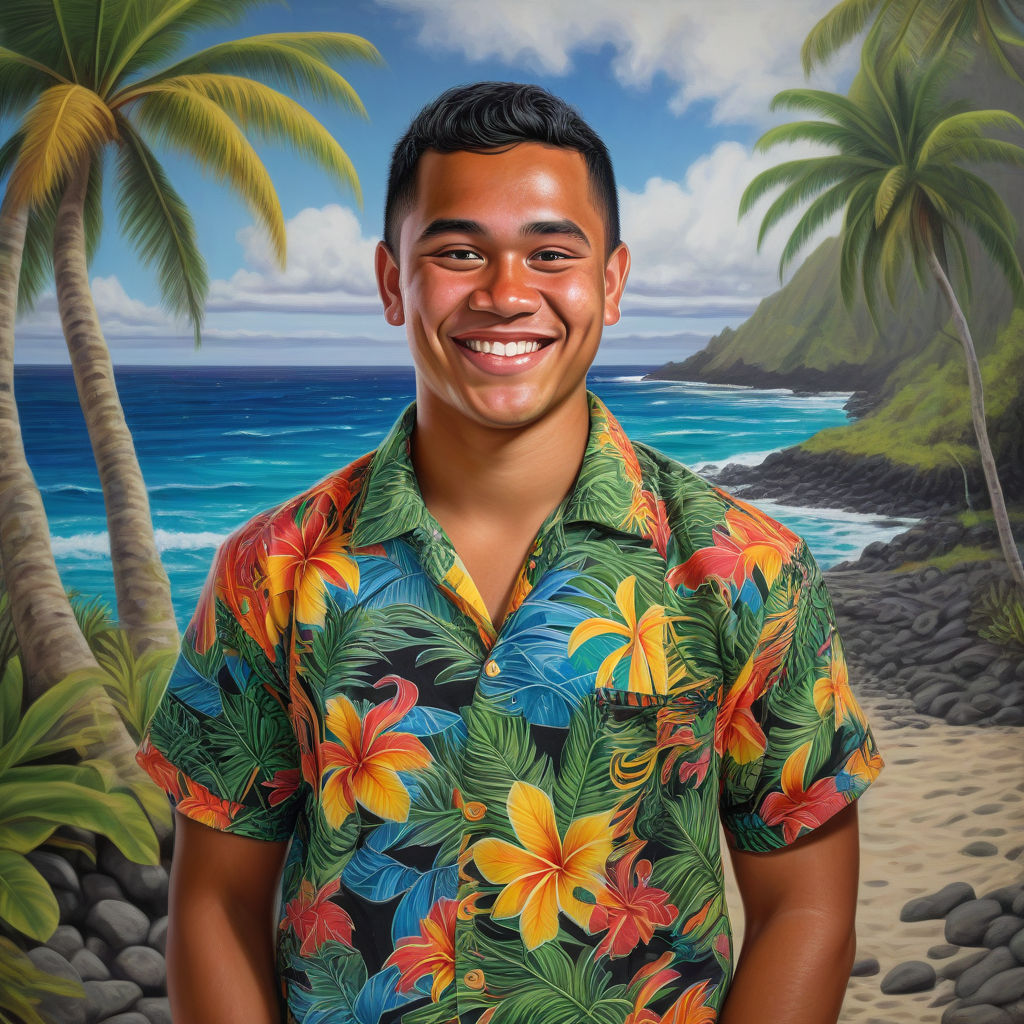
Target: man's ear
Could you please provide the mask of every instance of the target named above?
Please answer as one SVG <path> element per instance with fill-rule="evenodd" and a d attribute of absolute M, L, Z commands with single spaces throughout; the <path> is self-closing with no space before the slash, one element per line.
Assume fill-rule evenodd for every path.
<path fill-rule="evenodd" d="M 383 304 L 385 321 L 396 327 L 405 323 L 404 310 L 399 284 L 400 276 L 398 264 L 389 247 L 382 241 L 377 244 L 375 255 L 375 272 L 379 293 Z"/>
<path fill-rule="evenodd" d="M 605 284 L 604 325 L 609 326 L 618 322 L 620 318 L 620 303 L 630 268 L 630 253 L 625 243 L 620 243 L 612 253 L 607 262 L 605 270 Z"/>

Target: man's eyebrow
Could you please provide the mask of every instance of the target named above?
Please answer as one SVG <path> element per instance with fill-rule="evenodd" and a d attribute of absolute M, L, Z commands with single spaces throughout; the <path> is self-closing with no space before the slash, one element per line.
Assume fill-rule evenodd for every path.
<path fill-rule="evenodd" d="M 420 242 L 442 234 L 451 233 L 486 235 L 486 231 L 482 224 L 474 220 L 454 218 L 439 218 L 428 224 L 419 237 Z"/>
<path fill-rule="evenodd" d="M 521 230 L 524 235 L 569 235 L 590 248 L 590 241 L 584 231 L 574 222 L 567 219 L 548 221 L 539 221 L 528 224 Z"/>

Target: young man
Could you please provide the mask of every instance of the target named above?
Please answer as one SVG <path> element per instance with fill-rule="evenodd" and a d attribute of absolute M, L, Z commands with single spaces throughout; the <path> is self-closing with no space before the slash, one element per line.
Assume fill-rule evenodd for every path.
<path fill-rule="evenodd" d="M 836 1020 L 853 954 L 858 838 L 853 802 L 882 766 L 862 714 L 851 695 L 829 601 L 807 548 L 795 535 L 646 446 L 632 443 L 584 382 L 605 325 L 616 323 L 630 260 L 619 234 L 614 177 L 605 147 L 575 112 L 538 87 L 489 82 L 449 91 L 420 113 L 394 152 L 377 276 L 387 321 L 405 325 L 416 369 L 416 398 L 378 449 L 237 531 L 221 549 L 140 760 L 175 800 L 178 813 L 167 958 L 172 1005 L 182 1023 L 390 1023 L 824 1024 Z M 722 818 L 744 903 L 746 935 L 735 978 L 717 835 Z"/>

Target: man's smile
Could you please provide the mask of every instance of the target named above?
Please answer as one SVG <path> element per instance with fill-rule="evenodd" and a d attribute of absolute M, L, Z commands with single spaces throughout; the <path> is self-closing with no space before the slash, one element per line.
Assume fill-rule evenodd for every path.
<path fill-rule="evenodd" d="M 553 342 L 553 338 L 526 332 L 509 332 L 478 331 L 451 337 L 455 343 L 465 349 L 477 353 L 507 358 L 532 354 Z"/>

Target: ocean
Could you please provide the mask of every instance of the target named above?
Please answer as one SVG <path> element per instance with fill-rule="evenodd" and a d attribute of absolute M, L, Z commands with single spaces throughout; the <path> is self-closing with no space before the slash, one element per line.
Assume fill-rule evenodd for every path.
<path fill-rule="evenodd" d="M 282 368 L 258 367 L 119 367 L 114 372 L 148 489 L 157 540 L 169 577 L 180 626 L 189 619 L 218 543 L 252 514 L 285 500 L 377 445 L 414 394 L 412 368 L 320 367 Z M 846 423 L 845 394 L 794 395 L 790 392 L 640 380 L 647 367 L 594 367 L 588 381 L 633 438 L 650 444 L 698 471 L 729 462 L 757 464 L 770 452 L 802 441 L 820 429 Z M 115 603 L 102 495 L 69 367 L 18 366 L 15 372 L 16 394 L 28 458 L 43 495 L 57 563 L 66 587 Z M 857 555 L 868 543 L 893 536 L 912 521 L 761 502 L 765 510 L 803 535 L 823 568 Z"/>

